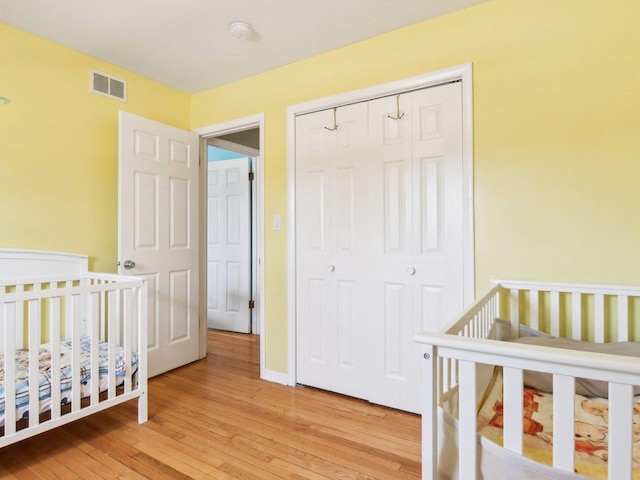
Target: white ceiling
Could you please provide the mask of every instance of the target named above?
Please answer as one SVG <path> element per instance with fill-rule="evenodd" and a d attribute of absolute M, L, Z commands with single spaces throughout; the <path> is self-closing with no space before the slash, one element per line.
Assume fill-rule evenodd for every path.
<path fill-rule="evenodd" d="M 0 21 L 189 93 L 194 93 L 235 81 L 286 64 L 479 3 L 484 0 L 159 0 L 0 0 Z M 250 41 L 239 41 L 228 32 L 228 25 L 235 21 L 249 22 L 255 29 L 255 38 Z"/>

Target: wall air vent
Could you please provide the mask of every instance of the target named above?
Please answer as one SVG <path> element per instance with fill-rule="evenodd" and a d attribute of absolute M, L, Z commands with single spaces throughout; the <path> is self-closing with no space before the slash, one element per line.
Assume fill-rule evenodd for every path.
<path fill-rule="evenodd" d="M 96 70 L 92 69 L 90 73 L 90 91 L 94 93 L 125 102 L 127 101 L 126 94 L 127 92 L 126 81 Z"/>

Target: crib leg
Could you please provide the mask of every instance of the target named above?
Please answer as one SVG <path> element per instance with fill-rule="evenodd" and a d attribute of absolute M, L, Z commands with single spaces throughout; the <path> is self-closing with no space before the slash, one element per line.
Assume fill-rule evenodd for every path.
<path fill-rule="evenodd" d="M 477 462 L 476 415 L 477 396 L 476 389 L 476 363 L 469 361 L 459 361 L 459 420 L 458 424 L 459 452 L 459 464 L 460 478 L 466 480 L 476 480 L 478 477 Z"/>
<path fill-rule="evenodd" d="M 437 420 L 438 416 L 437 393 L 438 389 L 437 376 L 437 360 L 434 354 L 436 349 L 431 345 L 423 345 L 423 358 L 422 407 L 422 480 L 437 480 L 439 467 L 438 464 L 438 425 Z"/>
<path fill-rule="evenodd" d="M 148 419 L 148 399 L 146 389 L 143 389 L 138 400 L 138 423 L 140 424 L 145 423 Z"/>

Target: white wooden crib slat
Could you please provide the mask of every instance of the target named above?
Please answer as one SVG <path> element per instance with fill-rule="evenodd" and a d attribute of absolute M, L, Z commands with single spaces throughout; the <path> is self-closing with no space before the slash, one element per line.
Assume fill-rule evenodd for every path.
<path fill-rule="evenodd" d="M 553 466 L 569 472 L 574 472 L 574 442 L 575 410 L 574 406 L 575 390 L 575 381 L 573 377 L 561 375 L 553 375 L 553 382 Z"/>
<path fill-rule="evenodd" d="M 617 323 L 618 341 L 622 342 L 630 340 L 629 335 L 629 316 L 628 312 L 629 304 L 629 297 L 624 295 L 619 295 L 617 305 L 618 303 L 617 319 L 618 317 Z"/>
<path fill-rule="evenodd" d="M 627 385 L 615 383 L 609 383 L 609 443 L 608 464 L 609 468 L 608 475 L 608 480 L 628 480 L 632 479 L 633 457 L 633 389 L 631 385 Z"/>
<path fill-rule="evenodd" d="M 28 342 L 29 356 L 29 428 L 39 424 L 40 403 L 39 400 L 39 352 L 41 333 L 41 323 L 40 302 L 37 300 L 29 300 L 27 307 Z M 35 284 L 33 287 L 35 291 L 40 290 L 40 284 Z"/>
<path fill-rule="evenodd" d="M 72 412 L 78 412 L 81 408 L 81 366 L 80 351 L 81 323 L 79 318 L 82 313 L 81 300 L 80 295 L 72 295 L 69 304 L 72 307 L 68 310 L 72 318 L 71 323 L 71 352 L 72 390 L 71 394 L 72 406 Z"/>
<path fill-rule="evenodd" d="M 594 294 L 594 341 L 598 343 L 604 343 L 605 339 L 605 318 L 604 299 L 604 295 L 600 294 Z"/>
<path fill-rule="evenodd" d="M 531 290 L 530 293 L 529 303 L 530 317 L 530 326 L 536 330 L 540 330 L 539 300 L 539 291 L 535 290 Z"/>
<path fill-rule="evenodd" d="M 503 392 L 504 398 L 503 402 L 504 412 L 504 445 L 507 449 L 522 456 L 523 440 L 523 371 L 520 369 L 505 367 L 503 370 L 503 377 L 504 385 Z"/>
<path fill-rule="evenodd" d="M 511 289 L 509 294 L 510 300 L 510 308 L 509 317 L 511 325 L 511 338 L 518 338 L 519 334 L 519 325 L 520 321 L 519 316 L 519 290 L 515 289 Z"/>
<path fill-rule="evenodd" d="M 60 297 L 52 297 L 49 303 L 50 307 L 50 334 L 51 356 L 51 381 L 52 385 L 51 396 L 51 419 L 59 418 L 61 414 L 61 395 L 60 384 L 61 380 L 60 363 L 61 317 L 61 301 Z"/>
<path fill-rule="evenodd" d="M 100 293 L 91 293 L 87 295 L 87 311 L 90 328 L 90 362 L 91 368 L 90 379 L 90 402 L 92 406 L 99 402 L 100 383 L 99 372 L 99 345 L 100 323 Z"/>
<path fill-rule="evenodd" d="M 498 316 L 498 306 L 495 295 L 489 301 L 491 312 L 489 319 L 489 323 L 487 333 L 488 333 L 494 321 Z"/>
<path fill-rule="evenodd" d="M 100 293 L 100 319 L 102 319 L 100 323 L 100 338 L 104 340 L 107 338 L 107 322 L 102 320 L 106 318 L 107 310 L 107 304 L 104 297 L 108 295 L 108 291 L 104 291 Z M 94 282 L 99 284 L 103 282 L 100 280 L 94 280 Z"/>
<path fill-rule="evenodd" d="M 116 345 L 117 341 L 116 336 L 116 327 L 118 315 L 117 299 L 119 298 L 119 290 L 107 292 L 107 308 L 108 312 L 107 317 L 107 321 L 102 323 L 108 323 L 107 333 L 108 335 L 108 397 L 111 398 L 115 396 L 116 390 Z"/>
<path fill-rule="evenodd" d="M 560 292 L 552 291 L 550 294 L 550 333 L 555 336 L 560 337 Z"/>
<path fill-rule="evenodd" d="M 572 332 L 571 337 L 575 340 L 582 340 L 582 294 L 579 292 L 574 292 L 571 294 L 572 302 Z"/>
<path fill-rule="evenodd" d="M 15 342 L 16 348 L 25 348 L 25 333 L 23 325 L 24 306 L 24 302 L 17 299 L 15 304 L 21 313 L 20 319 L 20 323 L 16 323 L 14 331 L 15 333 Z M 21 285 L 16 285 L 15 289 L 16 293 L 24 292 L 24 285 L 20 284 Z"/>
<path fill-rule="evenodd" d="M 459 478 L 467 480 L 476 480 L 477 476 L 477 452 L 476 429 L 476 407 L 477 403 L 476 392 L 476 363 L 462 360 L 459 363 L 460 376 L 459 391 L 459 469 L 460 473 Z"/>
<path fill-rule="evenodd" d="M 116 292 L 116 312 L 117 318 L 115 322 L 114 335 L 115 333 L 115 339 L 118 345 L 123 345 L 122 336 L 122 328 L 124 319 L 123 315 L 124 311 L 123 310 L 126 303 L 125 289 L 118 289 Z"/>
<path fill-rule="evenodd" d="M 16 325 L 18 321 L 22 322 L 23 317 L 22 312 L 22 303 L 19 308 L 15 302 L 7 302 L 2 305 L 2 310 L 0 313 L 4 315 L 4 335 L 5 369 L 5 436 L 15 433 L 16 429 L 16 413 L 15 384 L 15 356 L 16 342 L 15 344 Z"/>
<path fill-rule="evenodd" d="M 123 319 L 121 332 L 123 336 L 122 340 L 124 347 L 124 356 L 126 364 L 130 366 L 132 359 L 130 353 L 134 344 L 132 340 L 132 333 L 131 329 L 132 319 L 135 318 L 135 310 L 133 310 L 136 306 L 134 302 L 133 291 L 129 289 L 124 290 L 125 300 L 126 307 L 123 310 Z M 124 387 L 125 393 L 130 391 L 132 384 L 131 375 L 127 374 L 125 378 Z"/>

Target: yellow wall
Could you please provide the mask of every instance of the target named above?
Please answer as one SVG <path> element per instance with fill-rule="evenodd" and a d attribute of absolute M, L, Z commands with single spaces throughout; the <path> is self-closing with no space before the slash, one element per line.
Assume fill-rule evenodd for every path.
<path fill-rule="evenodd" d="M 637 27 L 640 5 L 633 0 L 493 0 L 462 11 L 428 21 L 215 89 L 191 96 L 191 128 L 195 128 L 260 112 L 265 112 L 266 221 L 277 213 L 286 218 L 287 192 L 286 110 L 287 106 L 472 61 L 474 72 L 474 154 L 476 270 L 477 290 L 483 290 L 491 278 L 500 278 L 640 284 L 640 186 L 640 38 Z M 278 232 L 266 230 L 266 311 L 267 369 L 285 372 L 287 368 L 286 228 Z"/>
<path fill-rule="evenodd" d="M 0 23 L 0 96 L 10 97 L 11 104 L 0 106 L 0 247 L 41 249 L 85 253 L 90 255 L 90 269 L 102 271 L 115 271 L 117 248 L 117 134 L 118 110 L 124 110 L 183 128 L 189 128 L 189 96 L 183 93 L 61 46 Z M 89 93 L 90 67 L 124 79 L 128 81 L 128 102 L 124 103 Z"/>
<path fill-rule="evenodd" d="M 476 268 L 477 290 L 483 290 L 489 279 L 498 277 L 558 281 L 640 284 L 640 216 L 636 211 L 640 202 L 640 119 L 640 38 L 636 27 L 640 6 L 633 0 L 492 0 L 485 3 L 258 75 L 232 84 L 191 96 L 0 23 L 0 95 L 10 97 L 12 104 L 0 106 L 0 246 L 34 248 L 88 253 L 94 270 L 115 270 L 117 229 L 117 110 L 122 109 L 183 128 L 196 128 L 261 112 L 265 112 L 265 213 L 267 220 L 277 213 L 287 218 L 286 108 L 290 105 L 469 62 L 474 67 L 474 157 Z M 267 230 L 265 240 L 267 369 L 284 372 L 287 368 L 286 220 L 282 231 Z M 127 79 L 130 99 L 126 105 L 88 92 L 90 67 Z"/>

